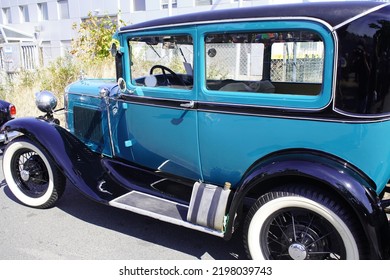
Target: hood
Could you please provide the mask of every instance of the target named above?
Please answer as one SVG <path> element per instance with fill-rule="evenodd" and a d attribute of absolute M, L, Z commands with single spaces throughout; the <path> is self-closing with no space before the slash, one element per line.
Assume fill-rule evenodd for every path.
<path fill-rule="evenodd" d="M 65 90 L 66 93 L 73 94 L 98 96 L 101 90 L 101 89 L 105 88 L 111 92 L 116 92 L 118 87 L 116 81 L 113 77 L 112 79 L 83 79 L 75 82 L 67 86 Z"/>

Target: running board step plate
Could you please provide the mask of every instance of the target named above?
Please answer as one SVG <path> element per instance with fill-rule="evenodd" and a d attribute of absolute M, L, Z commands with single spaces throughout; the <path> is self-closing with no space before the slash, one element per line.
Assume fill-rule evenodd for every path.
<path fill-rule="evenodd" d="M 223 232 L 214 230 L 209 228 L 194 224 L 187 221 L 188 206 L 157 197 L 147 194 L 135 191 L 131 191 L 109 202 L 109 205 L 153 218 L 173 224 L 182 226 L 217 236 L 221 237 L 225 236 Z"/>

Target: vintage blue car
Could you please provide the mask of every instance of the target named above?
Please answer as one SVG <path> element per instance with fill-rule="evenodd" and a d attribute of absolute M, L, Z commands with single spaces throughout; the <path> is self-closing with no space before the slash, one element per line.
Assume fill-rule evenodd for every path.
<path fill-rule="evenodd" d="M 117 78 L 111 79 L 82 79 L 68 86 L 65 93 L 66 129 L 59 125 L 53 114 L 56 101 L 50 92 L 43 91 L 37 94 L 37 106 L 47 114 L 39 118 L 18 118 L 5 123 L 1 129 L 7 143 L 3 158 L 4 176 L 10 190 L 26 206 L 41 208 L 53 207 L 63 193 L 66 180 L 95 201 L 228 239 L 236 232 L 243 232 L 244 247 L 251 259 L 389 259 L 389 223 L 386 215 L 390 201 L 384 198 L 390 176 L 390 5 L 376 2 L 307 3 L 220 10 L 164 18 L 121 28 L 114 36 L 118 43 L 111 48 L 116 61 Z"/>

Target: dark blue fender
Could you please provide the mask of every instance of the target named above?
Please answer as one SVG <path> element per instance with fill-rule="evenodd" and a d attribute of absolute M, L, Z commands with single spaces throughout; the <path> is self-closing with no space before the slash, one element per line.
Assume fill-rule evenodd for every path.
<path fill-rule="evenodd" d="M 297 182 L 309 182 L 313 183 L 318 182 L 317 185 L 336 193 L 353 209 L 361 224 L 371 247 L 371 257 L 375 259 L 385 259 L 389 258 L 389 240 L 390 234 L 388 221 L 385 213 L 379 204 L 379 199 L 374 190 L 375 186 L 373 182 L 358 170 L 349 164 L 338 159 L 322 153 L 314 151 L 301 150 L 299 151 L 288 151 L 270 156 L 254 165 L 246 175 L 242 181 L 233 198 L 231 206 L 229 210 L 229 216 L 232 218 L 241 206 L 244 198 L 251 192 L 255 191 L 259 196 L 271 188 L 276 187 L 281 184 Z M 230 223 L 227 236 L 228 239 L 233 225 Z"/>
<path fill-rule="evenodd" d="M 72 184 L 90 198 L 101 203 L 106 203 L 114 197 L 121 195 L 126 192 L 117 183 L 113 181 L 104 167 L 103 160 L 98 154 L 92 152 L 79 140 L 65 129 L 57 125 L 35 118 L 18 118 L 5 123 L 0 130 L 9 132 L 16 131 L 20 132 L 47 151 L 57 166 Z M 110 188 L 109 192 L 102 191 L 102 184 Z"/>

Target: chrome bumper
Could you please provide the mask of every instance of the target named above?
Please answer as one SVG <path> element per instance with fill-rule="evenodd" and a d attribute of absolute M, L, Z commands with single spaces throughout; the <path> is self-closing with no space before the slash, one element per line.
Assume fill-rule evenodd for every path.
<path fill-rule="evenodd" d="M 23 134 L 17 131 L 12 131 L 10 132 L 1 132 L 0 135 L 0 146 L 4 146 L 9 142 L 15 138 Z"/>

